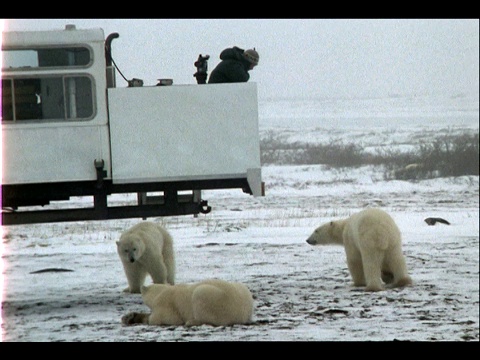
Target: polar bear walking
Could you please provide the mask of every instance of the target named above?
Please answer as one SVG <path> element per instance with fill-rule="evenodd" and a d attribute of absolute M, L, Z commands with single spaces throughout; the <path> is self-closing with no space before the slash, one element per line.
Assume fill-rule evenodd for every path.
<path fill-rule="evenodd" d="M 247 286 L 241 283 L 227 281 L 216 279 L 210 279 L 198 283 L 170 285 L 166 284 L 154 284 L 142 287 L 141 292 L 144 303 L 151 309 L 151 313 L 140 313 L 132 312 L 122 317 L 122 323 L 126 325 L 138 324 L 159 325 L 178 325 L 193 326 L 206 324 L 216 326 L 224 326 L 236 324 L 245 324 L 251 322 L 253 313 L 253 297 Z"/>
<path fill-rule="evenodd" d="M 405 259 L 402 252 L 401 233 L 391 216 L 381 209 L 369 208 L 352 215 L 348 218 L 327 223 L 317 228 L 306 241 L 311 245 L 327 245 L 332 244 L 344 246 L 346 254 L 348 267 L 355 286 L 366 286 L 365 291 L 380 291 L 384 289 L 383 281 L 394 287 L 402 287 L 412 284 L 412 280 L 408 274 Z"/>
<path fill-rule="evenodd" d="M 168 231 L 159 225 L 152 222 L 145 221 L 137 224 L 125 231 L 117 242 L 117 251 L 122 263 L 129 286 L 123 291 L 134 293 L 140 293 L 141 287 L 144 283 L 147 273 L 151 276 L 153 283 L 158 284 L 168 283 L 173 285 L 175 281 L 175 262 L 172 238 Z"/>

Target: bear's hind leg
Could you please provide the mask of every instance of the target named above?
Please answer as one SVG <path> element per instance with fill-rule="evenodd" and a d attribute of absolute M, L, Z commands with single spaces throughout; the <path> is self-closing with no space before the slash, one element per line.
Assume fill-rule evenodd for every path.
<path fill-rule="evenodd" d="M 393 280 L 390 284 L 391 287 L 402 287 L 407 286 L 412 284 L 412 279 L 408 274 L 405 259 L 401 250 L 401 247 L 387 254 L 386 260 L 389 268 L 393 275 Z"/>
<path fill-rule="evenodd" d="M 377 251 L 373 249 L 370 249 L 363 254 L 362 255 L 364 272 L 366 281 L 366 286 L 365 291 L 372 291 L 372 292 L 384 290 L 383 285 L 382 276 L 382 272 L 381 268 L 383 260 L 383 253 Z"/>
<path fill-rule="evenodd" d="M 203 324 L 209 324 L 215 326 L 225 325 L 229 322 L 230 318 L 234 316 L 236 309 L 232 309 L 230 305 L 231 301 L 223 289 L 221 289 L 213 285 L 207 284 L 202 284 L 195 289 L 192 295 L 192 308 L 193 318 L 189 321 L 188 325 L 191 326 Z"/>
<path fill-rule="evenodd" d="M 413 282 L 410 276 L 408 275 L 405 276 L 401 278 L 397 281 L 396 281 L 391 285 L 394 287 L 403 287 L 407 286 L 412 285 Z"/>
<path fill-rule="evenodd" d="M 185 325 L 185 321 L 182 317 L 178 311 L 169 306 L 159 305 L 152 309 L 152 313 L 149 318 L 149 325 Z"/>

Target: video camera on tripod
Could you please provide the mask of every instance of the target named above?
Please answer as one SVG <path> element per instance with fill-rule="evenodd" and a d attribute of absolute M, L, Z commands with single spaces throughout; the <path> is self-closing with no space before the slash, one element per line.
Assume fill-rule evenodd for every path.
<path fill-rule="evenodd" d="M 206 84 L 208 65 L 207 61 L 210 57 L 209 55 L 203 56 L 200 54 L 197 60 L 193 65 L 197 68 L 197 72 L 192 76 L 196 77 L 198 85 L 199 84 Z"/>

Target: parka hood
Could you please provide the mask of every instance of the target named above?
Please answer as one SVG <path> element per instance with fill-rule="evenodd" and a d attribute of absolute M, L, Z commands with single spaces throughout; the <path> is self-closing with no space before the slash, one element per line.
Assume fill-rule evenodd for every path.
<path fill-rule="evenodd" d="M 245 60 L 242 55 L 244 51 L 244 50 L 235 46 L 234 47 L 225 49 L 220 53 L 220 59 L 223 60 L 235 60 L 244 62 L 243 61 Z"/>

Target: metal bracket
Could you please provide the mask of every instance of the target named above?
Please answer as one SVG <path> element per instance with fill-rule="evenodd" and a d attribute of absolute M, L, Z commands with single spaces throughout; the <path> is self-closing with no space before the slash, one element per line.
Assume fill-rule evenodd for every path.
<path fill-rule="evenodd" d="M 97 180 L 95 185 L 94 202 L 94 208 L 97 215 L 98 219 L 106 218 L 108 213 L 107 202 L 107 195 L 104 186 L 104 179 L 107 175 L 107 171 L 103 170 L 104 166 L 104 160 L 102 159 L 99 160 L 95 159 L 94 161 L 94 165 L 96 169 L 97 176 Z"/>
<path fill-rule="evenodd" d="M 102 169 L 105 167 L 104 166 L 104 160 L 102 159 L 99 160 L 95 159 L 94 161 L 94 165 L 96 169 L 97 178 L 97 182 L 96 186 L 98 190 L 99 189 L 103 187 L 103 180 L 107 175 L 107 171 Z"/>
<path fill-rule="evenodd" d="M 200 212 L 203 214 L 207 214 L 211 212 L 211 206 L 208 206 L 208 202 L 206 200 L 202 200 L 199 205 L 200 207 Z"/>

